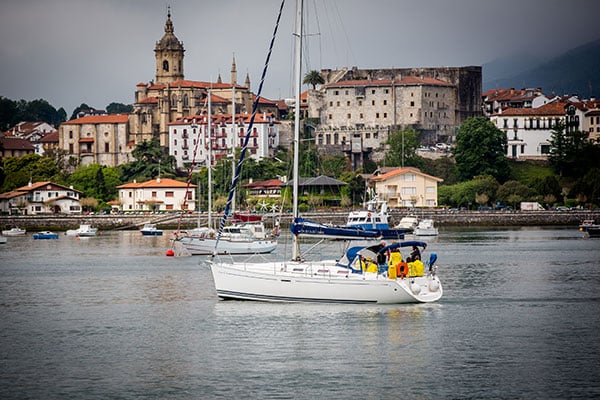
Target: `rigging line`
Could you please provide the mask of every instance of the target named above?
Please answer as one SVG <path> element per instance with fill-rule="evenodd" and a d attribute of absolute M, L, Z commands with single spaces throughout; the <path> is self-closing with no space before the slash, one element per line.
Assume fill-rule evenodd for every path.
<path fill-rule="evenodd" d="M 249 123 L 241 152 L 236 168 L 235 176 L 232 182 L 223 216 L 220 223 L 216 241 L 215 244 L 215 249 L 212 256 L 214 256 L 217 252 L 217 247 L 224 227 L 228 217 L 228 212 L 231 206 L 233 196 L 241 171 L 241 170 L 255 118 L 259 102 L 270 59 L 274 45 L 285 2 L 285 0 L 282 0 L 279 11 L 276 23 L 271 40 L 268 53 L 265 62 L 256 98 L 253 104 L 251 119 Z"/>

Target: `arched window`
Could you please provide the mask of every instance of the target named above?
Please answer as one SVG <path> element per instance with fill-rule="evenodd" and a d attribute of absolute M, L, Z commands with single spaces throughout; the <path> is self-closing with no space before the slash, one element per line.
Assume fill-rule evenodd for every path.
<path fill-rule="evenodd" d="M 162 64 L 163 66 L 163 70 L 167 72 L 169 71 L 169 62 L 166 60 L 164 60 Z"/>
<path fill-rule="evenodd" d="M 183 105 L 184 107 L 188 107 L 189 103 L 188 95 L 186 94 L 184 94 L 183 99 Z"/>
<path fill-rule="evenodd" d="M 177 95 L 173 94 L 171 98 L 171 107 L 176 107 L 177 105 Z"/>

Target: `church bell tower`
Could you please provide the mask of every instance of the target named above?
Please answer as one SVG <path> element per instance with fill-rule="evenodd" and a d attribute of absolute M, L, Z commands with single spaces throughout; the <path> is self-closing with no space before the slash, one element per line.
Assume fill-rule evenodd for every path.
<path fill-rule="evenodd" d="M 165 32 L 161 40 L 157 42 L 154 50 L 156 63 L 156 83 L 161 84 L 165 84 L 184 79 L 183 67 L 184 49 L 183 45 L 174 34 L 174 28 L 171 19 L 170 9 L 169 9 L 166 23 L 164 28 Z"/>

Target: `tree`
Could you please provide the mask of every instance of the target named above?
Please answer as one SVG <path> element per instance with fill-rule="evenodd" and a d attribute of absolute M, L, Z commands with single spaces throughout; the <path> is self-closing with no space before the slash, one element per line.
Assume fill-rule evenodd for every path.
<path fill-rule="evenodd" d="M 600 156 L 600 146 L 595 145 L 588 140 L 588 134 L 580 131 L 565 131 L 565 125 L 559 122 L 553 129 L 551 133 L 550 146 L 551 144 L 548 160 L 553 168 L 560 176 L 575 177 L 584 175 L 591 168 L 597 165 L 598 159 Z"/>
<path fill-rule="evenodd" d="M 85 103 L 82 103 L 82 104 L 74 109 L 70 118 L 70 120 L 76 119 L 79 113 L 82 112 L 87 112 L 93 109 Z"/>
<path fill-rule="evenodd" d="M 110 114 L 125 114 L 130 113 L 134 110 L 132 105 L 124 105 L 126 104 L 111 102 L 106 108 L 107 113 Z"/>
<path fill-rule="evenodd" d="M 325 83 L 324 79 L 321 74 L 317 71 L 315 70 L 311 70 L 304 76 L 303 83 L 308 85 L 312 85 L 313 90 L 315 89 L 317 85 L 320 85 Z"/>
<path fill-rule="evenodd" d="M 525 185 L 515 180 L 509 180 L 499 187 L 497 191 L 497 200 L 505 204 L 509 204 L 516 208 L 516 205 L 522 201 L 530 196 L 530 189 Z"/>
<path fill-rule="evenodd" d="M 174 167 L 176 159 L 172 156 L 168 155 L 168 150 L 161 148 L 158 137 L 154 137 L 149 141 L 144 141 L 136 145 L 132 153 L 135 161 L 125 164 L 122 169 L 123 175 L 123 181 L 129 181 L 134 179 L 145 180 L 155 178 L 159 176 L 159 168 L 161 177 L 175 177 Z"/>
<path fill-rule="evenodd" d="M 466 120 L 461 126 L 457 133 L 456 140 L 456 145 L 453 150 L 453 154 L 456 161 L 458 175 L 460 180 L 467 180 L 472 178 L 477 175 L 491 175 L 500 182 L 504 182 L 509 176 L 510 170 L 506 154 L 507 139 L 505 134 L 486 118 L 482 117 L 474 117 Z"/>
<path fill-rule="evenodd" d="M 412 129 L 407 129 L 391 133 L 386 143 L 388 146 L 384 161 L 385 166 L 417 166 L 420 161 L 416 153 L 416 150 L 418 146 L 418 132 Z"/>
<path fill-rule="evenodd" d="M 108 167 L 97 164 L 92 164 L 75 169 L 69 178 L 69 182 L 74 188 L 83 192 L 85 196 L 97 199 L 106 202 L 115 196 L 117 192 L 116 186 L 121 185 L 120 174 L 120 167 Z"/>
<path fill-rule="evenodd" d="M 21 157 L 8 157 L 3 160 L 3 168 L 5 176 L 1 191 L 2 192 L 8 191 L 19 187 L 27 185 L 30 180 L 33 182 L 52 181 L 59 184 L 64 182 L 60 179 L 62 176 L 56 163 L 53 159 L 46 157 L 42 157 L 36 154 L 31 154 Z"/>

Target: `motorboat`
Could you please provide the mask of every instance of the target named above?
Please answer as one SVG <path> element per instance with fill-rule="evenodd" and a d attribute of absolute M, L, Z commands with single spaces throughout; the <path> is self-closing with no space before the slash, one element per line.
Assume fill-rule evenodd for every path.
<path fill-rule="evenodd" d="M 146 223 L 140 230 L 141 234 L 144 236 L 162 236 L 163 232 L 162 230 L 158 229 L 156 224 L 152 223 Z"/>
<path fill-rule="evenodd" d="M 600 237 L 600 224 L 596 224 L 594 220 L 584 220 L 579 226 L 579 231 L 584 233 L 586 236 L 591 237 Z"/>
<path fill-rule="evenodd" d="M 97 234 L 98 229 L 91 226 L 92 225 L 86 224 L 81 224 L 78 229 L 77 229 L 68 230 L 64 233 L 69 236 L 86 237 L 90 237 L 98 235 Z"/>
<path fill-rule="evenodd" d="M 350 212 L 347 218 L 347 222 L 345 227 L 358 228 L 377 233 L 377 236 L 381 239 L 403 239 L 405 233 L 409 233 L 410 229 L 400 228 L 390 228 L 388 221 L 388 211 L 387 202 L 379 199 L 376 194 L 371 193 L 371 198 L 366 203 L 364 209 Z"/>
<path fill-rule="evenodd" d="M 408 215 L 401 218 L 400 222 L 394 227 L 397 229 L 404 229 L 410 232 L 414 232 L 419 223 L 419 221 L 417 217 L 412 215 Z"/>
<path fill-rule="evenodd" d="M 58 239 L 59 237 L 59 235 L 60 234 L 49 231 L 41 231 L 33 234 L 33 238 L 36 239 Z"/>
<path fill-rule="evenodd" d="M 18 227 L 14 227 L 8 230 L 3 230 L 2 233 L 3 236 L 18 236 L 25 235 L 26 231 L 25 229 L 22 229 Z"/>
<path fill-rule="evenodd" d="M 431 219 L 422 219 L 418 224 L 413 233 L 417 236 L 437 236 L 438 234 L 438 230 L 434 225 L 434 221 Z"/>

